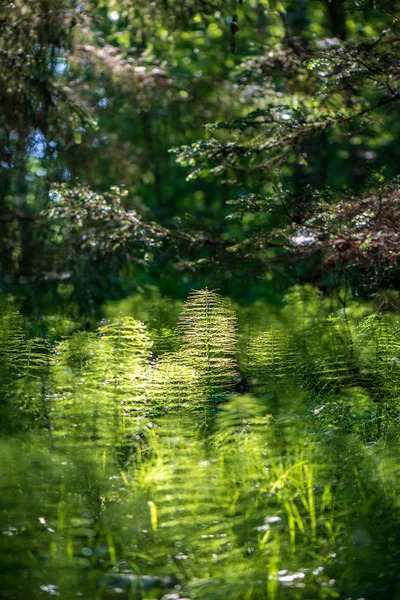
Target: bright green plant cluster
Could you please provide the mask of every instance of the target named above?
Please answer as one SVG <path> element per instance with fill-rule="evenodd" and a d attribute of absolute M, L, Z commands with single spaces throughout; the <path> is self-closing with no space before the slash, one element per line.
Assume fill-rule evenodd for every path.
<path fill-rule="evenodd" d="M 191 293 L 180 314 L 176 333 L 164 351 L 153 341 L 160 324 L 150 328 L 128 315 L 100 325 L 94 333 L 77 333 L 48 348 L 43 341 L 27 341 L 20 315 L 4 308 L 1 320 L 1 368 L 3 422 L 8 424 L 1 439 L 0 510 L 0 560 L 5 598 L 59 596 L 63 598 L 192 599 L 246 598 L 250 599 L 369 598 L 394 597 L 399 566 L 396 549 L 400 540 L 400 519 L 396 516 L 400 489 L 397 464 L 398 446 L 399 330 L 388 315 L 318 317 L 317 302 L 302 304 L 302 290 L 293 290 L 280 322 L 264 332 L 259 319 L 245 344 L 230 304 L 208 288 Z M 239 361 L 238 347 L 247 348 Z"/>

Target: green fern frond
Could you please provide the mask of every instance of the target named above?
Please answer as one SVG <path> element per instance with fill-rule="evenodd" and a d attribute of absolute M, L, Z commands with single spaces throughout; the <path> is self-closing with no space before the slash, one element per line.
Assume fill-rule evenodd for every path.
<path fill-rule="evenodd" d="M 27 377 L 39 377 L 43 374 L 43 370 L 49 367 L 52 362 L 52 358 L 49 344 L 41 338 L 34 338 L 26 341 L 25 362 L 25 366 L 24 375 Z"/>
<path fill-rule="evenodd" d="M 303 361 L 306 377 L 310 386 L 318 391 L 326 389 L 330 390 L 339 386 L 348 386 L 354 382 L 356 369 L 353 342 L 346 323 L 342 318 L 329 316 L 316 322 L 313 327 L 308 330 L 306 337 L 306 352 L 303 356 Z"/>
<path fill-rule="evenodd" d="M 295 351 L 294 342 L 290 335 L 284 330 L 272 330 L 262 333 L 254 339 L 250 341 L 247 350 L 248 372 L 255 388 L 262 393 L 273 391 L 276 387 L 293 382 L 298 370 L 298 357 Z"/>
<path fill-rule="evenodd" d="M 124 317 L 99 328 L 99 340 L 102 351 L 100 355 L 100 364 L 96 366 L 96 371 L 92 377 L 100 377 L 99 383 L 103 385 L 115 395 L 130 414 L 139 413 L 145 409 L 148 372 L 151 356 L 151 350 L 152 342 L 147 329 L 141 322 L 129 317 Z"/>
<path fill-rule="evenodd" d="M 321 300 L 321 296 L 318 290 L 310 285 L 301 286 L 297 285 L 290 289 L 285 298 L 285 305 L 282 311 L 283 317 L 293 333 L 304 333 L 316 319 L 320 318 L 323 313 Z"/>
<path fill-rule="evenodd" d="M 194 410 L 204 405 L 206 401 L 206 391 L 203 387 L 196 371 L 193 367 L 185 363 L 183 355 L 179 353 L 167 353 L 155 362 L 151 370 L 149 396 L 156 407 L 159 407 L 166 411 L 183 408 L 190 410 Z"/>
<path fill-rule="evenodd" d="M 5 412 L 18 410 L 21 418 L 31 425 L 40 425 L 47 420 L 46 391 L 45 381 L 51 361 L 49 346 L 46 341 L 40 338 L 26 339 L 23 319 L 19 312 L 12 308 L 4 305 L 1 309 L 0 322 L 0 382 L 1 392 L 0 405 L 8 406 Z"/>
<path fill-rule="evenodd" d="M 19 378 L 39 376 L 42 369 L 49 366 L 50 358 L 49 347 L 46 341 L 41 338 L 26 339 L 24 328 L 24 322 L 22 317 L 19 312 L 14 309 L 7 307 L 3 307 L 3 311 L 0 320 L 0 370 L 1 376 L 12 381 Z"/>
<path fill-rule="evenodd" d="M 133 361 L 141 365 L 147 364 L 151 356 L 151 341 L 147 329 L 144 324 L 131 317 L 122 317 L 104 325 L 99 328 L 98 332 L 100 339 L 105 340 L 113 347 L 112 359 L 118 362 L 121 360 L 132 362 Z"/>
<path fill-rule="evenodd" d="M 236 373 L 237 335 L 237 322 L 236 317 L 228 302 L 213 291 L 205 290 L 192 291 L 184 305 L 178 321 L 178 332 L 181 338 L 181 354 L 184 358 L 185 364 L 193 366 L 198 373 L 200 381 L 208 388 L 210 396 L 214 388 L 228 389 L 232 386 L 234 377 Z"/>
<path fill-rule="evenodd" d="M 360 322 L 358 340 L 360 356 L 361 375 L 365 386 L 370 392 L 378 407 L 379 414 L 378 419 L 377 437 L 384 435 L 388 436 L 393 427 L 397 430 L 397 422 L 400 415 L 399 403 L 400 391 L 400 333 L 398 328 L 386 315 L 376 314 L 365 318 Z"/>
<path fill-rule="evenodd" d="M 367 378 L 375 388 L 377 392 L 392 398 L 397 396 L 400 391 L 400 330 L 384 315 L 378 314 L 374 314 L 362 320 L 358 328 L 359 334 L 360 349 L 362 365 L 365 370 Z"/>
<path fill-rule="evenodd" d="M 272 415 L 266 413 L 265 405 L 260 400 L 249 395 L 234 397 L 227 403 L 223 407 L 216 420 L 216 430 L 215 437 L 217 446 L 226 454 L 232 453 L 234 447 L 239 455 L 245 447 L 249 450 L 249 440 L 252 439 L 251 443 L 260 449 L 260 445 L 268 439 L 268 433 L 267 428 L 272 424 L 273 419 Z M 255 443 L 257 439 L 259 444 Z"/>
<path fill-rule="evenodd" d="M 153 343 L 152 348 L 152 353 L 153 357 L 157 357 L 166 352 L 173 352 L 178 349 L 179 342 L 176 330 L 176 322 L 183 304 L 184 303 L 179 300 L 166 297 L 162 297 L 158 289 L 153 286 L 145 286 L 144 292 L 140 294 L 136 294 L 117 302 L 111 302 L 104 307 L 106 317 L 112 321 L 125 316 L 132 316 L 144 323 L 147 327 Z"/>
<path fill-rule="evenodd" d="M 19 312 L 7 306 L 1 306 L 0 327 L 0 366 L 1 382 L 3 387 L 12 381 L 13 377 L 18 377 L 23 370 L 24 360 L 22 357 L 24 355 L 23 348 L 24 337 L 23 332 L 23 321 Z"/>
<path fill-rule="evenodd" d="M 100 383 L 103 363 L 100 359 L 100 353 L 102 349 L 95 334 L 78 333 L 58 344 L 55 349 L 54 358 L 55 363 L 50 373 L 51 401 L 51 418 L 54 437 L 63 444 L 73 447 L 75 443 L 94 445 L 102 445 L 116 442 L 113 414 L 116 409 L 119 414 L 119 408 L 114 406 L 111 397 Z"/>
<path fill-rule="evenodd" d="M 129 438 L 139 430 L 144 420 L 149 418 L 151 411 L 147 396 L 148 388 L 148 372 L 151 355 L 151 342 L 150 337 L 144 325 L 130 317 L 124 317 L 99 328 L 96 334 L 77 334 L 68 342 L 62 342 L 57 349 L 57 363 L 53 373 L 53 410 L 54 430 L 62 437 L 77 436 L 88 443 L 107 444 L 129 444 Z"/>
<path fill-rule="evenodd" d="M 320 402 L 314 410 L 314 414 L 325 427 L 334 428 L 340 428 L 348 433 L 356 434 L 359 439 L 366 443 L 373 441 L 377 438 L 380 424 L 379 406 L 373 400 L 365 389 L 359 386 L 352 386 L 350 387 L 342 387 L 325 396 L 320 396 Z"/>

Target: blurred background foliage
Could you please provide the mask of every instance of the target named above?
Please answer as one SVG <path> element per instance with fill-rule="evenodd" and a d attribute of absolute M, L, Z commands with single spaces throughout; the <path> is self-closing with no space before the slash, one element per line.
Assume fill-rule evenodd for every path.
<path fill-rule="evenodd" d="M 101 306 L 156 287 L 164 295 L 182 300 L 190 289 L 209 284 L 244 304 L 262 298 L 278 307 L 290 286 L 311 283 L 332 297 L 344 288 L 350 296 L 380 296 L 382 289 L 392 289 L 390 306 L 396 306 L 398 213 L 397 154 L 399 131 L 397 115 L 398 65 L 398 9 L 396 1 L 309 1 L 227 0 L 179 2 L 82 1 L 17 0 L 2 3 L 0 18 L 0 111 L 1 171 L 0 198 L 1 291 L 27 313 L 38 315 L 62 314 L 73 319 L 101 317 Z"/>

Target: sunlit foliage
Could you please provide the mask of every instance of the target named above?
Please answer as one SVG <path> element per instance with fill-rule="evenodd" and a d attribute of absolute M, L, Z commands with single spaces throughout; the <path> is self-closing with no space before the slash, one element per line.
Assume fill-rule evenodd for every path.
<path fill-rule="evenodd" d="M 228 383 L 235 375 L 236 327 L 232 310 L 224 298 L 207 289 L 191 293 L 178 321 L 181 347 L 153 359 L 151 337 L 143 324 L 128 315 L 100 325 L 95 333 L 79 332 L 55 344 L 50 357 L 33 360 L 34 371 L 27 370 L 32 342 L 23 334 L 25 323 L 15 310 L 4 307 L 2 321 L 2 379 L 9 382 L 8 401 L 14 409 L 3 414 L 9 434 L 1 440 L 2 467 L 0 476 L 1 520 L 0 551 L 4 573 L 2 583 L 5 597 L 56 595 L 142 598 L 144 593 L 153 598 L 266 598 L 279 599 L 359 597 L 389 597 L 397 582 L 397 513 L 399 485 L 395 467 L 398 448 L 397 372 L 398 330 L 391 318 L 377 315 L 346 321 L 337 317 L 325 320 L 323 303 L 308 312 L 309 321 L 287 330 L 283 320 L 298 314 L 311 291 L 296 289 L 290 294 L 279 329 L 265 331 L 249 342 L 244 362 L 253 394 L 231 394 Z M 42 382 L 40 387 L 26 385 L 32 376 Z M 347 361 L 347 371 L 336 366 Z"/>

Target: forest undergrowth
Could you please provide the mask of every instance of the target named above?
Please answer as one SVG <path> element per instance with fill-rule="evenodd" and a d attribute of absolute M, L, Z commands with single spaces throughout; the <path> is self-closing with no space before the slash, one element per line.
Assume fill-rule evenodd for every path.
<path fill-rule="evenodd" d="M 358 305 L 345 310 L 322 304 L 312 287 L 293 288 L 280 315 L 266 314 L 261 305 L 235 311 L 229 301 L 209 289 L 191 292 L 174 324 L 177 307 L 173 302 L 146 306 L 147 317 L 141 321 L 143 306 L 132 316 L 114 306 L 115 315 L 92 332 L 35 337 L 19 313 L 3 304 L 0 325 L 1 432 L 0 509 L 0 570 L 3 598 L 47 598 L 196 599 L 376 599 L 400 597 L 399 430 L 400 350 L 399 324 L 391 314 L 374 314 Z"/>

